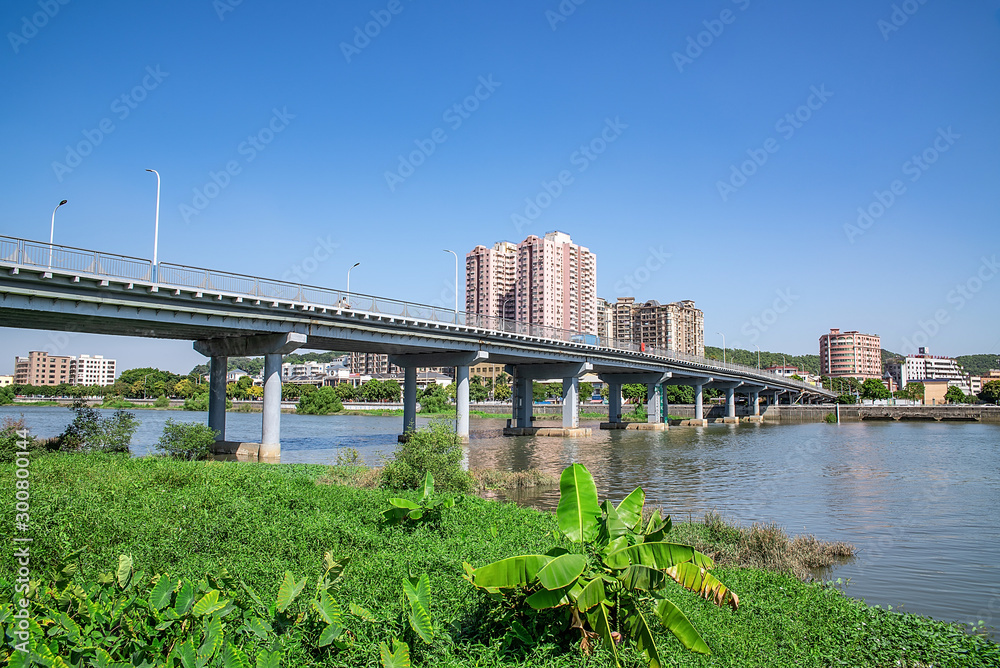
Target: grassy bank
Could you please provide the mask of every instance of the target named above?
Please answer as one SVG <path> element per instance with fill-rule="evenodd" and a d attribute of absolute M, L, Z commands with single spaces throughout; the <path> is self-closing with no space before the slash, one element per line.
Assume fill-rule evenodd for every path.
<path fill-rule="evenodd" d="M 286 570 L 315 582 L 325 550 L 353 560 L 333 592 L 344 607 L 353 602 L 393 621 L 405 612 L 399 581 L 409 572 L 429 574 L 433 594 L 432 615 L 455 640 L 415 646 L 414 666 L 607 666 L 606 656 L 582 657 L 575 642 L 544 639 L 533 649 L 501 642 L 506 630 L 496 625 L 495 605 L 461 578 L 463 560 L 477 566 L 515 554 L 541 553 L 555 545 L 553 515 L 472 497 L 443 512 L 440 520 L 409 526 L 383 525 L 380 514 L 393 492 L 315 483 L 330 468 L 325 466 L 187 462 L 94 455 L 46 455 L 31 461 L 31 565 L 33 574 L 44 574 L 61 553 L 83 546 L 78 582 L 93 583 L 101 572 L 114 571 L 120 554 L 131 554 L 138 570 L 198 579 L 223 567 L 273 601 Z M 994 666 L 1000 662 L 1000 647 L 965 634 L 957 627 L 925 618 L 868 607 L 832 589 L 802 582 L 789 575 L 751 568 L 719 568 L 714 572 L 741 597 L 740 610 L 722 609 L 675 586 L 670 594 L 704 635 L 715 654 L 707 657 L 684 651 L 673 637 L 655 630 L 667 666 L 881 665 Z M 378 666 L 378 642 L 388 640 L 396 621 L 377 626 L 348 617 L 347 626 L 356 639 L 352 648 L 288 657 L 283 665 Z M 690 529 L 721 552 L 733 537 L 713 536 L 711 523 Z M 0 496 L 13 499 L 13 465 L 0 464 Z M 10 549 L 0 555 L 0 574 L 10 581 L 17 565 Z M 623 665 L 641 666 L 636 654 L 625 652 Z M 9 546 L 11 526 L 7 521 L 2 538 Z"/>

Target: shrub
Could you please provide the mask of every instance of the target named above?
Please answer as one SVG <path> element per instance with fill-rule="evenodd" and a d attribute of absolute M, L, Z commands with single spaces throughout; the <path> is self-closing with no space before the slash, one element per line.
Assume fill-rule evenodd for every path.
<path fill-rule="evenodd" d="M 473 483 L 471 477 L 462 467 L 463 449 L 450 421 L 438 420 L 419 430 L 410 432 L 408 441 L 400 446 L 393 461 L 388 462 L 383 470 L 383 482 L 387 487 L 395 489 L 417 489 L 422 483 L 428 471 L 432 474 L 438 489 L 443 492 L 465 492 L 471 490 Z"/>
<path fill-rule="evenodd" d="M 58 449 L 65 451 L 95 451 L 126 454 L 130 453 L 130 445 L 131 439 L 140 424 L 133 414 L 122 410 L 116 410 L 110 417 L 103 417 L 98 410 L 92 408 L 81 402 L 75 402 L 71 409 L 77 414 L 64 433 L 57 438 Z"/>
<path fill-rule="evenodd" d="M 18 435 L 18 431 L 23 431 L 27 429 L 23 416 L 16 419 L 6 415 L 0 422 L 0 462 L 11 462 L 15 460 L 18 452 L 41 450 L 41 444 L 29 434 L 26 439 Z"/>
<path fill-rule="evenodd" d="M 8 387 L 2 387 L 0 390 L 0 405 L 6 405 L 10 404 L 14 402 L 14 394 L 12 388 Z"/>
<path fill-rule="evenodd" d="M 833 413 L 827 413 L 824 418 L 824 421 L 829 424 L 835 424 L 837 421 L 836 415 Z"/>
<path fill-rule="evenodd" d="M 170 404 L 170 400 L 165 395 L 161 395 L 154 401 L 153 406 L 157 408 L 167 408 Z"/>
<path fill-rule="evenodd" d="M 183 410 L 188 411 L 198 411 L 207 412 L 209 408 L 209 393 L 204 392 L 195 395 L 186 399 L 183 406 Z M 226 403 L 227 410 L 232 409 L 232 402 L 227 396 Z"/>
<path fill-rule="evenodd" d="M 296 412 L 298 413 L 316 415 L 326 415 L 343 410 L 343 405 L 338 397 L 334 387 L 327 386 L 305 394 L 301 397 Z"/>
<path fill-rule="evenodd" d="M 420 413 L 437 414 L 451 411 L 448 403 L 447 394 L 445 388 L 436 384 L 429 384 L 418 397 L 420 404 Z"/>
<path fill-rule="evenodd" d="M 172 419 L 168 419 L 165 424 L 163 432 L 157 444 L 157 449 L 165 452 L 173 457 L 186 460 L 197 460 L 206 459 L 211 452 L 211 447 L 215 442 L 218 432 L 201 423 L 177 423 Z"/>

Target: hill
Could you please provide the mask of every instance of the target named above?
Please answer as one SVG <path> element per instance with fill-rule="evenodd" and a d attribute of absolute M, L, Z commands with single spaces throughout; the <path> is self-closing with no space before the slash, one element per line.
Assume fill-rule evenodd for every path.
<path fill-rule="evenodd" d="M 787 365 L 796 367 L 803 371 L 819 375 L 820 364 L 819 355 L 793 355 L 764 351 L 760 351 L 760 367 L 765 368 L 772 366 L 780 366 L 783 362 Z M 739 349 L 726 349 L 725 354 L 726 361 L 747 366 L 756 367 L 758 363 L 758 354 L 756 350 L 750 351 Z M 710 346 L 705 346 L 705 354 L 706 358 L 723 360 L 723 352 L 721 348 Z"/>

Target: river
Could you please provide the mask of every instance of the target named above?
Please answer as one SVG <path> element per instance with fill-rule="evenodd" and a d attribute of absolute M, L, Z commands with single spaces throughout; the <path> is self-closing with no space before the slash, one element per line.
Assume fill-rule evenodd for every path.
<path fill-rule="evenodd" d="M 1000 471 L 1000 424 L 875 422 L 871 423 L 752 425 L 715 425 L 705 428 L 673 428 L 665 432 L 600 432 L 594 422 L 594 436 L 577 439 L 500 437 L 503 420 L 473 419 L 468 458 L 471 467 L 516 470 L 536 468 L 556 474 L 573 461 L 585 464 L 593 474 L 602 495 L 618 500 L 638 485 L 645 489 L 648 499 L 678 519 L 699 518 L 708 510 L 740 523 L 775 522 L 792 535 L 809 533 L 823 539 L 851 542 L 860 549 L 858 557 L 823 577 L 850 579 L 845 592 L 868 602 L 960 623 L 983 621 L 1000 640 Z M 400 417 L 326 416 L 282 415 L 282 462 L 332 463 L 340 448 L 355 447 L 367 463 L 375 464 L 392 453 L 401 424 Z M 205 413 L 135 410 L 142 423 L 133 440 L 133 451 L 139 455 L 151 452 L 166 420 L 206 421 Z M 44 437 L 60 434 L 72 416 L 66 407 L 0 407 L 0 417 L 23 413 L 33 434 Z M 228 414 L 226 435 L 232 440 L 259 441 L 261 414 Z M 559 490 L 550 489 L 518 500 L 539 508 L 554 508 Z"/>

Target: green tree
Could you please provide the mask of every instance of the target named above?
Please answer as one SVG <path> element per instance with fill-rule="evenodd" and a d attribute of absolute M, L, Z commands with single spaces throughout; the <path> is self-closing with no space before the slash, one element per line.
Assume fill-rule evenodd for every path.
<path fill-rule="evenodd" d="M 489 396 L 489 391 L 483 383 L 483 379 L 479 376 L 475 376 L 470 380 L 469 387 L 469 393 L 470 401 L 475 402 L 481 402 L 487 400 Z"/>
<path fill-rule="evenodd" d="M 952 386 L 947 389 L 944 399 L 949 403 L 965 403 L 965 395 L 959 387 Z"/>
<path fill-rule="evenodd" d="M 382 395 L 382 382 L 377 379 L 370 379 L 362 384 L 359 389 L 359 395 L 360 399 L 366 402 L 377 402 L 381 401 Z"/>
<path fill-rule="evenodd" d="M 588 382 L 580 382 L 578 388 L 579 396 L 581 400 L 586 401 L 591 400 L 594 393 L 593 385 Z"/>
<path fill-rule="evenodd" d="M 862 384 L 860 390 L 861 398 L 871 400 L 878 400 L 887 399 L 892 395 L 881 381 L 873 378 L 868 378 Z"/>
<path fill-rule="evenodd" d="M 397 380 L 393 379 L 389 379 L 382 382 L 382 385 L 380 395 L 384 401 L 391 402 L 399 402 L 401 399 L 402 389 Z"/>
<path fill-rule="evenodd" d="M 218 433 L 203 423 L 177 423 L 171 418 L 166 421 L 163 432 L 156 446 L 160 450 L 173 457 L 186 460 L 196 460 L 207 459 Z"/>
<path fill-rule="evenodd" d="M 626 384 L 622 386 L 622 393 L 627 403 L 645 403 L 647 395 L 647 388 L 645 384 Z"/>
<path fill-rule="evenodd" d="M 10 404 L 14 402 L 14 395 L 12 387 L 2 387 L 0 390 L 0 405 L 6 405 Z"/>
<path fill-rule="evenodd" d="M 513 393 L 509 384 L 498 384 L 494 388 L 493 393 L 494 399 L 498 401 L 509 401 Z"/>
<path fill-rule="evenodd" d="M 314 415 L 326 415 L 343 410 L 343 406 L 337 395 L 334 387 L 327 386 L 303 395 L 295 412 L 300 413 Z"/>
<path fill-rule="evenodd" d="M 993 380 L 984 384 L 981 391 L 978 396 L 980 400 L 987 403 L 1000 404 L 1000 380 Z"/>

